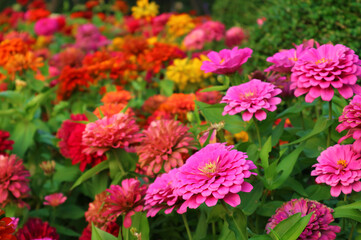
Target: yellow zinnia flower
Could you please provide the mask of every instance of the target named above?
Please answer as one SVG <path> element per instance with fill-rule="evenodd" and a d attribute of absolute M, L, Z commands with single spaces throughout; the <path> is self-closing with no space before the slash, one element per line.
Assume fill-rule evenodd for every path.
<path fill-rule="evenodd" d="M 187 14 L 182 14 L 178 15 L 172 15 L 169 19 L 166 25 L 168 28 L 168 33 L 176 37 L 184 36 L 185 35 L 195 28 L 195 24 L 192 22 L 192 18 Z"/>
<path fill-rule="evenodd" d="M 137 2 L 137 6 L 134 6 L 131 8 L 132 12 L 132 16 L 136 19 L 145 18 L 150 19 L 148 18 L 154 17 L 158 14 L 158 10 L 159 6 L 154 2 L 150 2 L 147 0 L 138 0 Z"/>

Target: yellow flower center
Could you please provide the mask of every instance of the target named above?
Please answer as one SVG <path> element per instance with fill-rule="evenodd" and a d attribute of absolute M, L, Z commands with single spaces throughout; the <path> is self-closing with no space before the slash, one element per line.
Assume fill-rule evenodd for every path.
<path fill-rule="evenodd" d="M 346 160 L 338 160 L 337 163 L 337 165 L 339 165 L 343 167 L 344 168 L 348 167 L 347 166 Z"/>
<path fill-rule="evenodd" d="M 218 64 L 223 64 L 225 60 L 226 59 L 221 59 L 220 63 Z"/>
<path fill-rule="evenodd" d="M 316 64 L 325 63 L 331 61 L 331 60 L 324 58 L 318 60 L 314 63 Z"/>
<path fill-rule="evenodd" d="M 251 92 L 245 92 L 247 93 L 243 94 L 240 95 L 240 99 L 245 99 L 246 97 L 246 99 L 250 97 L 252 97 L 256 94 L 255 93 L 250 91 Z"/>
<path fill-rule="evenodd" d="M 215 173 L 217 169 L 217 163 L 219 158 L 217 158 L 216 162 L 211 162 L 207 163 L 202 167 L 197 168 L 208 177 L 211 177 L 213 173 Z"/>

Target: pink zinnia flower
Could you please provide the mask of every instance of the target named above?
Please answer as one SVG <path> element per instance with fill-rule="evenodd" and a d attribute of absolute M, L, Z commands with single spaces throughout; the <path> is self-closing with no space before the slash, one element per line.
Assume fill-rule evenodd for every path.
<path fill-rule="evenodd" d="M 49 195 L 45 196 L 45 200 L 43 204 L 45 205 L 49 205 L 53 207 L 56 207 L 64 203 L 67 199 L 68 198 L 61 193 L 56 193 Z"/>
<path fill-rule="evenodd" d="M 327 206 L 320 203 L 319 202 L 301 198 L 302 199 L 294 199 L 284 204 L 279 208 L 277 209 L 275 214 L 270 218 L 266 228 L 267 233 L 269 233 L 270 229 L 274 229 L 280 222 L 297 213 L 301 213 L 301 216 L 305 216 L 311 213 L 313 213 L 311 218 L 308 224 L 304 230 L 301 234 L 297 239 L 301 240 L 312 239 L 328 240 L 332 240 L 336 238 L 336 233 L 340 232 L 341 228 L 337 226 L 328 225 L 335 220 L 332 215 L 333 209 L 328 208 Z"/>
<path fill-rule="evenodd" d="M 275 96 L 283 92 L 271 83 L 263 82 L 257 79 L 253 79 L 246 83 L 231 87 L 227 90 L 226 94 L 222 99 L 221 103 L 225 103 L 227 104 L 224 109 L 223 115 L 229 114 L 230 115 L 234 115 L 240 112 L 244 111 L 242 117 L 244 121 L 248 121 L 252 118 L 254 113 L 256 118 L 260 121 L 264 120 L 267 116 L 265 110 L 273 112 L 278 108 L 275 106 L 281 103 L 281 99 Z"/>
<path fill-rule="evenodd" d="M 358 77 L 361 73 L 361 62 L 353 50 L 340 44 L 335 45 L 329 44 L 325 44 L 316 49 L 314 48 L 309 49 L 302 54 L 292 69 L 291 81 L 292 81 L 291 89 L 295 89 L 295 96 L 297 97 L 306 94 L 305 101 L 308 102 L 312 102 L 317 98 L 321 96 L 322 100 L 330 102 L 334 94 L 334 88 L 336 88 L 345 99 L 352 97 L 354 93 L 359 91 L 360 87 L 355 85 Z"/>
<path fill-rule="evenodd" d="M 128 228 L 132 225 L 131 217 L 135 212 L 139 212 L 143 210 L 144 201 L 143 198 L 146 192 L 147 188 L 144 184 L 142 187 L 140 181 L 132 178 L 130 179 L 126 179 L 122 181 L 121 186 L 117 185 L 111 185 L 110 189 L 107 190 L 110 194 L 105 201 L 106 206 L 108 209 L 102 215 L 110 215 L 111 219 L 116 219 L 120 215 L 125 215 L 124 221 L 123 223 L 124 227 Z"/>
<path fill-rule="evenodd" d="M 0 155 L 4 155 L 7 153 L 4 151 L 8 150 L 12 150 L 13 149 L 12 145 L 14 144 L 14 141 L 8 139 L 10 136 L 9 132 L 0 130 Z"/>
<path fill-rule="evenodd" d="M 245 38 L 245 34 L 242 28 L 240 27 L 235 26 L 226 31 L 225 39 L 225 43 L 228 48 L 231 48 L 240 45 Z"/>
<path fill-rule="evenodd" d="M 343 130 L 348 130 L 347 135 L 339 139 L 338 143 L 340 143 L 346 139 L 352 137 L 356 140 L 353 144 L 353 150 L 359 153 L 361 152 L 361 95 L 356 95 L 353 99 L 350 104 L 345 107 L 342 114 L 339 118 L 339 122 L 342 122 L 335 129 L 339 132 L 345 131 Z"/>
<path fill-rule="evenodd" d="M 194 140 L 190 132 L 187 131 L 190 129 L 178 121 L 172 120 L 156 120 L 151 123 L 147 130 L 143 131 L 144 137 L 140 140 L 141 144 L 136 148 L 139 158 L 140 168 L 147 167 L 147 174 L 150 175 L 160 172 L 163 167 L 165 172 L 169 172 L 172 168 L 182 166 L 184 162 L 183 158 L 188 156 L 189 151 L 196 148 L 193 146 Z"/>
<path fill-rule="evenodd" d="M 242 64 L 243 64 L 250 58 L 253 51 L 250 48 L 238 49 L 238 47 L 234 47 L 233 49 L 222 49 L 219 53 L 212 51 L 207 55 L 210 61 L 204 61 L 200 69 L 207 73 L 212 72 L 218 74 L 229 74 L 233 73 L 237 71 L 240 72 Z"/>
<path fill-rule="evenodd" d="M 37 218 L 30 218 L 22 228 L 17 231 L 16 236 L 18 240 L 41 239 L 50 240 L 59 240 L 59 236 L 57 233 L 55 228 L 50 226 L 48 222 L 42 222 L 42 220 Z"/>
<path fill-rule="evenodd" d="M 57 32 L 59 28 L 58 20 L 53 18 L 42 18 L 36 22 L 34 28 L 35 32 L 37 35 L 50 36 Z"/>
<path fill-rule="evenodd" d="M 201 29 L 195 29 L 187 35 L 184 39 L 183 43 L 187 50 L 201 50 L 204 46 L 206 38 L 206 33 Z"/>
<path fill-rule="evenodd" d="M 247 156 L 245 153 L 235 150 L 231 150 L 234 146 L 225 146 L 225 144 L 215 143 L 206 146 L 190 157 L 186 162 L 179 170 L 177 174 L 177 194 L 183 197 L 185 201 L 177 212 L 181 214 L 187 211 L 187 207 L 194 209 L 198 207 L 203 203 L 210 207 L 216 205 L 219 199 L 223 199 L 227 203 L 233 207 L 237 206 L 242 202 L 237 192 L 250 192 L 254 187 L 244 179 L 256 174 L 249 171 L 256 168 L 252 161 L 246 160 Z"/>
<path fill-rule="evenodd" d="M 340 145 L 336 144 L 336 145 L 330 147 L 323 151 L 317 159 L 318 163 L 312 166 L 316 168 L 311 172 L 311 176 L 318 176 L 315 180 L 318 184 L 324 183 L 331 186 L 331 194 L 333 197 L 337 197 L 340 195 L 341 191 L 345 194 L 350 194 L 352 191 L 359 192 L 361 191 L 361 154 L 354 152 L 351 145 Z"/>
<path fill-rule="evenodd" d="M 154 217 L 160 210 L 165 209 L 165 214 L 170 214 L 174 208 L 179 207 L 184 201 L 181 196 L 177 195 L 175 190 L 177 189 L 175 184 L 177 180 L 176 175 L 179 169 L 175 168 L 170 171 L 169 173 L 165 173 L 159 176 L 155 179 L 154 183 L 150 184 L 146 193 L 145 200 L 145 206 L 144 208 L 147 212 L 147 217 Z"/>
<path fill-rule="evenodd" d="M 225 27 L 223 23 L 216 21 L 208 21 L 204 23 L 199 27 L 196 29 L 202 29 L 205 33 L 205 40 L 209 42 L 213 41 L 214 40 L 219 41 L 224 37 L 225 31 Z"/>
<path fill-rule="evenodd" d="M 27 197 L 30 190 L 29 185 L 28 187 L 30 174 L 28 170 L 26 170 L 21 159 L 18 159 L 16 155 L 12 155 L 8 156 L 4 155 L 0 155 L 0 206 L 4 207 L 10 202 L 17 202 L 20 207 L 26 204 L 21 200 L 26 197 Z"/>
<path fill-rule="evenodd" d="M 97 153 L 99 157 L 105 152 L 112 148 L 127 148 L 140 141 L 139 127 L 131 116 L 123 113 L 119 113 L 113 115 L 109 117 L 105 117 L 94 122 L 88 123 L 83 133 L 82 142 L 83 145 L 88 146 L 82 151 L 87 154 Z"/>

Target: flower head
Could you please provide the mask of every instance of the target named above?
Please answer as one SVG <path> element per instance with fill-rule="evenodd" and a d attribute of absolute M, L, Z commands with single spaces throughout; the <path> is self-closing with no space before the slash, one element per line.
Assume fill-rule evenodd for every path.
<path fill-rule="evenodd" d="M 190 133 L 188 128 L 179 122 L 174 120 L 157 120 L 150 123 L 148 129 L 143 132 L 144 136 L 141 140 L 141 144 L 137 147 L 137 151 L 139 158 L 140 167 L 147 167 L 147 174 L 159 173 L 163 167 L 166 172 L 167 172 L 176 167 L 182 166 L 184 162 L 183 158 L 188 155 L 189 150 L 194 149 L 193 145 L 194 141 Z"/>
<path fill-rule="evenodd" d="M 231 48 L 240 45 L 245 38 L 245 34 L 243 29 L 235 26 L 226 31 L 225 39 L 225 43 L 228 48 Z"/>
<path fill-rule="evenodd" d="M 337 197 L 340 195 L 341 191 L 345 194 L 350 194 L 352 191 L 359 192 L 361 191 L 361 154 L 354 152 L 351 145 L 337 145 L 332 146 L 323 151 L 317 159 L 318 163 L 312 166 L 316 168 L 311 172 L 311 176 L 317 176 L 315 181 L 319 184 L 324 183 L 331 186 L 331 196 Z"/>
<path fill-rule="evenodd" d="M 200 69 L 207 73 L 212 72 L 218 74 L 231 74 L 237 72 L 235 71 L 241 72 L 241 66 L 250 58 L 253 51 L 250 48 L 238 49 L 238 47 L 234 47 L 233 49 L 222 49 L 219 53 L 212 51 L 207 55 L 210 61 L 204 61 Z"/>
<path fill-rule="evenodd" d="M 154 17 L 158 14 L 158 10 L 159 6 L 154 2 L 150 2 L 150 4 L 148 0 L 137 0 L 137 5 L 132 7 L 131 9 L 132 11 L 132 16 L 136 19 L 145 18 L 149 18 Z"/>
<path fill-rule="evenodd" d="M 355 85 L 357 80 L 357 76 L 361 75 L 361 61 L 354 51 L 340 44 L 335 45 L 329 44 L 325 44 L 316 49 L 314 48 L 309 49 L 302 54 L 292 69 L 291 81 L 292 81 L 291 89 L 295 89 L 295 96 L 297 97 L 306 94 L 305 101 L 308 102 L 312 102 L 317 98 L 321 96 L 322 100 L 329 101 L 333 98 L 335 88 L 345 99 L 352 97 L 355 91 L 358 91 L 360 87 Z"/>
<path fill-rule="evenodd" d="M 61 193 L 56 193 L 49 195 L 45 196 L 44 200 L 45 200 L 43 204 L 45 205 L 49 205 L 53 207 L 56 207 L 62 204 L 66 201 L 67 197 L 65 196 Z"/>
<path fill-rule="evenodd" d="M 203 203 L 210 207 L 216 205 L 219 199 L 223 199 L 227 203 L 233 207 L 237 206 L 242 202 L 237 192 L 250 192 L 254 187 L 244 179 L 257 174 L 249 171 L 256 168 L 252 161 L 246 160 L 247 156 L 245 153 L 235 150 L 231 150 L 234 146 L 226 146 L 223 144 L 215 143 L 208 145 L 190 157 L 186 162 L 179 170 L 177 174 L 177 194 L 183 197 L 185 201 L 179 209 L 178 213 L 186 213 L 187 207 L 195 209 Z"/>
<path fill-rule="evenodd" d="M 5 155 L 7 150 L 11 150 L 13 149 L 12 145 L 14 144 L 14 141 L 8 139 L 10 136 L 9 132 L 0 130 L 0 155 Z"/>
<path fill-rule="evenodd" d="M 37 218 L 30 218 L 22 228 L 17 231 L 16 236 L 18 240 L 40 239 L 53 240 L 59 240 L 59 236 L 57 233 L 55 228 L 50 226 L 47 222 L 42 222 L 42 220 Z"/>
<path fill-rule="evenodd" d="M 58 20 L 54 18 L 45 18 L 38 20 L 35 24 L 34 29 L 36 34 L 39 35 L 50 36 L 54 34 L 59 28 Z"/>
<path fill-rule="evenodd" d="M 12 223 L 13 221 L 11 218 L 7 217 L 2 217 L 4 218 L 0 218 L 0 239 L 9 240 L 14 240 L 18 239 L 12 234 L 14 233 L 16 228 L 15 229 Z M 0 209 L 0 216 L 4 214 L 5 213 L 4 211 Z"/>
<path fill-rule="evenodd" d="M 236 86 L 230 87 L 227 91 L 226 95 L 222 99 L 221 103 L 227 103 L 224 109 L 223 114 L 224 115 L 228 114 L 233 115 L 243 111 L 242 117 L 244 121 L 248 121 L 252 118 L 254 113 L 256 118 L 260 121 L 264 120 L 267 116 L 265 110 L 273 112 L 277 109 L 276 105 L 278 105 L 281 101 L 281 99 L 275 96 L 281 93 L 282 91 L 274 86 L 273 84 L 261 81 L 257 79 L 254 79 L 246 83 Z"/>
<path fill-rule="evenodd" d="M 356 95 L 353 99 L 350 103 L 350 104 L 345 107 L 342 114 L 339 118 L 339 122 L 342 122 L 335 129 L 339 132 L 346 130 L 348 130 L 347 135 L 339 139 L 338 143 L 340 143 L 346 139 L 347 139 L 351 137 L 355 139 L 356 140 L 353 144 L 353 150 L 359 153 L 361 152 L 361 95 Z"/>
<path fill-rule="evenodd" d="M 183 43 L 187 50 L 201 50 L 204 46 L 206 39 L 206 34 L 204 30 L 202 29 L 195 29 L 187 35 L 184 39 Z"/>
<path fill-rule="evenodd" d="M 130 92 L 125 90 L 118 90 L 120 91 L 108 92 L 102 97 L 101 102 L 105 103 L 122 104 L 127 104 L 128 102 L 132 97 Z"/>
<path fill-rule="evenodd" d="M 195 102 L 194 101 L 196 98 L 194 94 L 174 93 L 163 103 L 159 106 L 159 110 L 167 114 L 169 114 L 173 117 L 177 116 L 179 121 L 185 121 L 187 113 L 191 111 L 194 111 Z"/>
<path fill-rule="evenodd" d="M 132 222 L 131 220 L 131 216 L 138 212 L 142 211 L 144 203 L 143 197 L 144 197 L 147 188 L 144 184 L 142 187 L 139 180 L 131 178 L 132 179 L 126 179 L 122 181 L 121 186 L 117 185 L 111 185 L 110 189 L 107 190 L 110 194 L 105 201 L 106 206 L 108 209 L 103 214 L 111 217 L 111 219 L 116 219 L 120 215 L 125 215 L 124 221 L 123 223 L 124 227 L 129 228 Z"/>
<path fill-rule="evenodd" d="M 162 103 L 164 103 L 167 99 L 167 97 L 162 95 L 152 95 L 154 96 L 149 97 L 144 103 L 142 107 L 144 111 L 148 113 L 152 113 L 156 111 Z"/>
<path fill-rule="evenodd" d="M 90 228 L 92 223 L 97 227 L 103 230 L 106 230 L 110 223 L 114 222 L 109 219 L 111 218 L 109 215 L 105 215 L 104 212 L 108 210 L 108 209 L 104 203 L 108 195 L 107 191 L 104 191 L 99 194 L 95 195 L 95 199 L 93 202 L 89 203 L 89 207 L 87 211 L 86 210 L 85 215 L 86 221 L 90 224 L 88 225 Z"/>
<path fill-rule="evenodd" d="M 102 155 L 107 151 L 112 148 L 126 148 L 140 141 L 139 127 L 131 116 L 123 113 L 119 113 L 113 115 L 109 117 L 105 117 L 94 122 L 88 123 L 83 134 L 82 140 L 82 144 L 87 147 L 82 151 L 87 154 L 97 153 L 98 157 Z"/>
<path fill-rule="evenodd" d="M 53 160 L 49 160 L 51 161 L 42 161 L 39 165 L 39 166 L 43 171 L 45 176 L 50 176 L 54 174 L 55 170 L 56 162 Z"/>
<path fill-rule="evenodd" d="M 219 41 L 224 37 L 225 31 L 225 26 L 223 23 L 216 21 L 207 21 L 204 23 L 199 27 L 196 29 L 202 29 L 205 33 L 205 40 L 209 42 L 210 42 L 214 40 Z"/>
<path fill-rule="evenodd" d="M 188 33 L 192 30 L 194 29 L 195 25 L 193 22 L 191 17 L 187 14 L 181 14 L 177 15 L 171 15 L 166 24 L 168 28 L 167 29 L 170 35 L 174 36 L 175 37 L 180 37 Z"/>
<path fill-rule="evenodd" d="M 322 204 L 316 201 L 300 198 L 302 199 L 293 199 L 277 209 L 275 214 L 270 218 L 266 228 L 267 233 L 269 233 L 270 229 L 274 229 L 280 222 L 297 213 L 301 213 L 303 217 L 313 212 L 311 219 L 305 229 L 297 239 L 303 240 L 310 239 L 323 239 L 332 240 L 336 238 L 336 233 L 340 232 L 341 228 L 338 226 L 334 226 L 328 225 L 335 220 L 332 215 L 333 210 Z"/>

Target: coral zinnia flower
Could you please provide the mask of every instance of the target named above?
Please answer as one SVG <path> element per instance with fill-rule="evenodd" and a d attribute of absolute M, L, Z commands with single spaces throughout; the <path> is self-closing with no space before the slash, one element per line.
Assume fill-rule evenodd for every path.
<path fill-rule="evenodd" d="M 111 216 L 111 219 L 115 220 L 119 215 L 125 215 L 124 221 L 123 223 L 124 227 L 129 228 L 132 222 L 131 220 L 131 216 L 138 212 L 142 211 L 144 203 L 143 196 L 145 195 L 147 187 L 146 185 L 141 186 L 141 184 L 139 180 L 133 178 L 122 180 L 121 186 L 117 185 L 111 185 L 110 189 L 106 189 L 110 194 L 105 201 L 106 206 L 108 209 L 102 214 Z"/>
<path fill-rule="evenodd" d="M 22 228 L 17 231 L 16 236 L 18 240 L 40 239 L 44 239 L 59 240 L 59 236 L 57 233 L 55 228 L 50 226 L 47 222 L 42 222 L 42 220 L 37 218 L 29 218 L 27 222 Z"/>
<path fill-rule="evenodd" d="M 102 97 L 101 102 L 105 103 L 122 104 L 127 104 L 132 97 L 130 92 L 125 90 L 120 90 L 118 91 L 112 92 L 108 92 Z"/>
<path fill-rule="evenodd" d="M 102 155 L 107 151 L 112 148 L 125 148 L 129 147 L 133 144 L 138 143 L 140 139 L 139 127 L 131 116 L 123 113 L 119 113 L 109 117 L 105 117 L 94 122 L 88 123 L 83 134 L 82 140 L 82 144 L 87 147 L 82 151 L 87 154 L 97 153 L 98 157 Z"/>
<path fill-rule="evenodd" d="M 0 219 L 0 239 L 9 240 L 16 240 L 16 237 L 12 235 L 14 233 L 16 228 L 12 225 L 13 220 L 10 218 L 8 217 L 4 217 Z M 6 213 L 4 211 L 0 209 L 0 216 L 4 214 Z"/>
<path fill-rule="evenodd" d="M 207 73 L 212 72 L 218 74 L 231 74 L 237 72 L 235 71 L 241 72 L 241 66 L 250 58 L 253 51 L 250 48 L 238 49 L 238 47 L 234 47 L 233 49 L 222 49 L 219 53 L 212 51 L 207 56 L 211 61 L 204 61 L 200 69 Z"/>
<path fill-rule="evenodd" d="M 86 221 L 89 223 L 88 227 L 91 227 L 91 223 L 92 223 L 97 227 L 103 230 L 106 230 L 107 226 L 112 222 L 109 215 L 105 215 L 104 212 L 108 210 L 108 209 L 104 203 L 108 195 L 107 191 L 104 191 L 99 194 L 95 195 L 95 199 L 93 202 L 89 203 L 89 207 L 85 214 Z"/>
<path fill-rule="evenodd" d="M 154 217 L 160 210 L 165 209 L 165 214 L 170 214 L 175 207 L 179 207 L 184 201 L 181 196 L 177 195 L 175 190 L 176 186 L 175 184 L 177 180 L 176 175 L 179 169 L 175 168 L 170 171 L 169 173 L 165 173 L 159 176 L 155 179 L 154 183 L 150 184 L 146 193 L 145 200 L 145 205 L 144 210 L 147 210 L 147 217 Z"/>
<path fill-rule="evenodd" d="M 233 115 L 243 111 L 242 117 L 244 121 L 248 121 L 252 118 L 254 113 L 256 118 L 260 121 L 264 120 L 267 116 L 265 111 L 263 109 L 273 112 L 278 108 L 275 106 L 281 103 L 281 99 L 275 96 L 281 93 L 282 91 L 274 86 L 273 84 L 261 81 L 257 79 L 254 79 L 246 83 L 231 87 L 228 89 L 226 95 L 222 99 L 221 103 L 227 103 L 224 109 L 223 114 L 224 115 L 228 114 Z"/>
<path fill-rule="evenodd" d="M 120 113 L 126 106 L 126 104 L 112 104 L 106 103 L 106 104 L 99 107 L 95 109 L 93 113 L 99 118 L 101 118 L 105 116 L 109 117 L 116 114 Z M 124 112 L 129 115 L 134 115 L 134 113 L 131 108 L 129 108 Z"/>
<path fill-rule="evenodd" d="M 162 95 L 154 95 L 150 97 L 144 102 L 144 103 L 142 107 L 143 110 L 148 113 L 152 113 L 156 111 L 162 103 L 164 103 L 167 99 L 167 97 Z"/>
<path fill-rule="evenodd" d="M 171 114 L 172 117 L 175 117 L 177 114 L 177 119 L 181 121 L 185 121 L 187 113 L 191 111 L 194 111 L 195 102 L 194 101 L 196 98 L 194 94 L 175 93 L 170 96 L 165 102 L 160 105 L 158 110 L 165 112 L 167 114 Z"/>
<path fill-rule="evenodd" d="M 156 120 L 151 123 L 147 130 L 143 132 L 144 136 L 141 140 L 141 144 L 136 148 L 139 158 L 140 168 L 147 167 L 147 174 L 152 175 L 154 173 L 160 172 L 162 168 L 167 172 L 176 167 L 182 166 L 184 161 L 182 156 L 186 156 L 191 149 L 195 149 L 192 145 L 194 141 L 191 134 L 188 132 L 188 128 L 179 122 L 174 120 Z"/>
<path fill-rule="evenodd" d="M 11 150 L 13 149 L 12 145 L 14 144 L 14 141 L 10 140 L 7 140 L 10 136 L 9 132 L 0 130 L 0 155 L 2 155 L 6 154 L 5 150 Z"/>
<path fill-rule="evenodd" d="M 21 200 L 28 196 L 30 189 L 28 185 L 30 175 L 29 171 L 25 169 L 22 160 L 18 159 L 16 155 L 12 155 L 8 156 L 4 155 L 0 155 L 0 206 L 2 207 L 6 206 L 10 202 L 17 202 L 19 206 L 23 206 L 25 203 Z"/>
<path fill-rule="evenodd" d="M 356 95 L 353 99 L 350 104 L 345 107 L 342 114 L 339 118 L 339 122 L 342 122 L 335 128 L 339 132 L 346 130 L 348 130 L 347 135 L 339 139 L 338 143 L 340 143 L 346 139 L 352 137 L 356 140 L 353 144 L 353 148 L 356 152 L 360 153 L 361 151 L 361 95 Z"/>
<path fill-rule="evenodd" d="M 45 205 L 49 205 L 53 207 L 56 207 L 60 205 L 66 201 L 67 197 L 65 196 L 61 193 L 56 193 L 49 195 L 45 196 L 45 200 L 43 204 Z"/>
<path fill-rule="evenodd" d="M 231 150 L 234 146 L 225 146 L 225 144 L 216 143 L 208 145 L 190 157 L 186 162 L 179 170 L 177 174 L 177 194 L 183 197 L 185 201 L 178 210 L 179 214 L 186 212 L 187 207 L 195 209 L 203 203 L 210 207 L 216 205 L 219 199 L 223 199 L 227 203 L 233 207 L 237 206 L 242 202 L 237 192 L 249 192 L 253 189 L 252 185 L 244 180 L 252 175 L 257 175 L 249 171 L 256 168 L 252 161 L 246 160 L 247 156 L 245 153 L 235 150 Z"/>
<path fill-rule="evenodd" d="M 317 176 L 315 181 L 319 184 L 324 183 L 331 186 L 331 196 L 337 197 L 340 195 L 341 191 L 345 194 L 350 194 L 352 191 L 359 192 L 361 191 L 361 154 L 354 152 L 351 145 L 340 145 L 336 144 L 336 145 L 330 147 L 323 151 L 317 159 L 318 163 L 312 166 L 316 168 L 311 172 L 311 176 Z"/>
<path fill-rule="evenodd" d="M 309 213 L 313 213 L 311 218 L 308 224 L 304 230 L 301 234 L 297 239 L 301 240 L 305 239 L 317 239 L 332 240 L 336 238 L 336 233 L 340 232 L 341 228 L 338 226 L 334 226 L 328 225 L 335 220 L 332 215 L 333 209 L 328 208 L 327 206 L 316 201 L 300 198 L 302 199 L 293 199 L 277 209 L 275 214 L 270 218 L 266 228 L 267 233 L 269 233 L 270 229 L 274 229 L 280 222 L 297 213 L 301 213 L 303 217 L 309 214 Z"/>
<path fill-rule="evenodd" d="M 361 73 L 361 61 L 354 51 L 340 44 L 334 46 L 331 44 L 325 44 L 316 49 L 312 48 L 303 53 L 299 58 L 292 70 L 291 80 L 292 82 L 291 89 L 295 89 L 295 96 L 297 97 L 306 93 L 305 102 L 312 102 L 317 98 L 321 96 L 322 100 L 330 102 L 334 94 L 334 88 L 336 88 L 345 99 L 352 97 L 355 91 L 359 90 L 360 87 L 355 85 L 358 77 Z"/>

